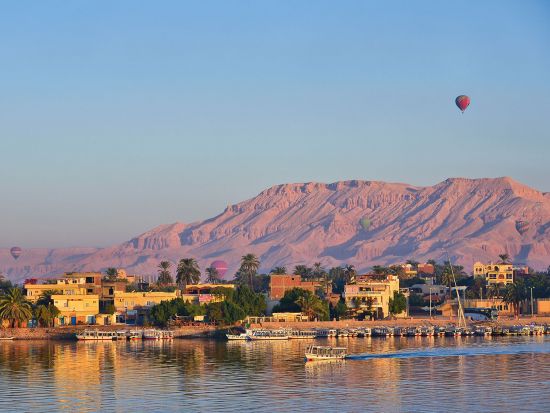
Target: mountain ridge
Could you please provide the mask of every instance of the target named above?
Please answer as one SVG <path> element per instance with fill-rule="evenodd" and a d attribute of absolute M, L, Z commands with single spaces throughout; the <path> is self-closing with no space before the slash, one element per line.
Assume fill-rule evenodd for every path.
<path fill-rule="evenodd" d="M 476 260 L 490 260 L 506 250 L 515 260 L 540 268 L 550 265 L 550 194 L 539 191 L 507 177 L 494 178 L 449 178 L 430 187 L 380 181 L 347 180 L 330 183 L 311 182 L 273 185 L 254 197 L 227 207 L 220 214 L 205 220 L 188 223 L 178 222 L 160 225 L 118 245 L 102 248 L 29 249 L 16 261 L 10 258 L 8 250 L 0 250 L 0 270 L 16 281 L 31 276 L 51 275 L 66 271 L 98 270 L 113 266 L 124 268 L 128 271 L 143 274 L 155 274 L 158 261 L 167 259 L 175 263 L 181 257 L 192 256 L 197 258 L 203 269 L 214 259 L 224 259 L 229 263 L 230 273 L 235 271 L 241 256 L 249 252 L 257 254 L 262 262 L 262 270 L 266 271 L 275 266 L 285 265 L 289 269 L 298 264 L 310 264 L 318 260 L 326 266 L 352 264 L 362 271 L 375 264 L 390 264 L 410 258 L 424 260 L 429 258 L 444 259 L 447 251 L 459 263 L 469 266 Z M 516 221 L 528 221 L 528 229 L 521 235 L 516 228 Z M 370 224 L 364 229 L 359 222 L 366 217 Z"/>

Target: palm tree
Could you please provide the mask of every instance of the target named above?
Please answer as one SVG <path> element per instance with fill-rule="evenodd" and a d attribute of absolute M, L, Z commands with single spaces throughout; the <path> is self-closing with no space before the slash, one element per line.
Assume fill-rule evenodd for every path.
<path fill-rule="evenodd" d="M 315 262 L 312 269 L 312 275 L 318 280 L 322 278 L 326 275 L 326 271 L 325 270 L 320 262 Z"/>
<path fill-rule="evenodd" d="M 21 289 L 16 287 L 17 288 L 12 288 L 0 295 L 0 318 L 2 319 L 9 320 L 12 328 L 20 327 L 22 322 L 27 321 L 32 318 L 32 307 L 30 303 L 23 294 Z"/>
<path fill-rule="evenodd" d="M 52 290 L 47 290 L 42 292 L 37 302 L 37 305 L 44 305 L 46 306 L 52 303 L 52 296 L 57 294 L 61 294 L 63 293 L 58 290 L 50 289 Z"/>
<path fill-rule="evenodd" d="M 117 269 L 113 267 L 108 267 L 105 272 L 106 276 L 106 280 L 111 281 L 115 281 L 118 276 L 118 271 Z"/>
<path fill-rule="evenodd" d="M 294 270 L 293 273 L 294 275 L 298 275 L 304 279 L 308 279 L 312 273 L 312 269 L 304 265 L 297 265 Z"/>
<path fill-rule="evenodd" d="M 306 314 L 310 320 L 317 314 L 318 314 L 319 300 L 318 298 L 311 294 L 306 294 L 308 295 L 303 295 L 298 298 L 295 302 L 300 308 L 302 313 Z"/>
<path fill-rule="evenodd" d="M 354 266 L 352 265 L 347 265 L 344 270 L 345 275 L 347 284 L 348 283 L 355 283 L 357 273 Z"/>
<path fill-rule="evenodd" d="M 522 301 L 526 299 L 527 295 L 525 286 L 523 282 L 513 282 L 515 283 L 508 284 L 505 289 L 503 299 L 504 302 L 513 306 L 515 316 L 518 317 L 519 315 L 519 306 Z"/>
<path fill-rule="evenodd" d="M 287 271 L 286 267 L 282 266 L 276 266 L 278 267 L 274 267 L 270 272 L 271 274 L 280 275 L 284 275 L 288 272 Z"/>
<path fill-rule="evenodd" d="M 499 257 L 501 261 L 500 260 L 500 264 L 508 264 L 509 262 L 509 254 L 505 253 L 501 254 L 500 253 Z"/>
<path fill-rule="evenodd" d="M 171 284 L 173 284 L 173 279 L 171 273 L 170 268 L 172 264 L 168 261 L 161 261 L 158 266 L 158 274 L 157 283 L 161 286 L 165 286 Z"/>
<path fill-rule="evenodd" d="M 34 310 L 35 317 L 40 325 L 44 327 L 53 327 L 55 318 L 60 314 L 59 309 L 52 303 L 46 304 L 48 305 L 41 304 L 37 306 Z"/>
<path fill-rule="evenodd" d="M 500 287 L 498 284 L 494 283 L 492 284 L 490 284 L 487 289 L 487 295 L 488 297 L 493 299 L 499 296 L 500 296 Z"/>
<path fill-rule="evenodd" d="M 241 257 L 241 265 L 238 271 L 248 278 L 250 288 L 253 289 L 253 279 L 257 272 L 260 266 L 260 262 L 258 258 L 253 253 L 249 253 Z"/>
<path fill-rule="evenodd" d="M 200 281 L 201 275 L 200 269 L 196 259 L 192 258 L 184 258 L 179 261 L 177 269 L 176 277 L 176 281 L 180 289 L 185 291 L 185 287 L 189 284 L 196 284 Z"/>
<path fill-rule="evenodd" d="M 216 284 L 220 282 L 220 277 L 217 269 L 213 267 L 210 267 L 206 269 L 207 278 L 206 276 L 206 282 L 213 284 Z"/>

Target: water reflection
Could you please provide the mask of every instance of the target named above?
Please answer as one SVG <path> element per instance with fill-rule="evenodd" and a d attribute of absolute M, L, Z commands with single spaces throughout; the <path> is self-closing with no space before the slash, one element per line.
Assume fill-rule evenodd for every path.
<path fill-rule="evenodd" d="M 442 337 L 325 339 L 316 343 L 344 346 L 353 354 L 367 354 L 363 359 L 304 364 L 303 355 L 309 340 L 262 342 L 229 342 L 176 340 L 172 342 L 0 342 L 0 391 L 11 398 L 0 398 L 0 409 L 12 411 L 87 411 L 246 410 L 264 409 L 274 411 L 419 411 L 464 410 L 478 411 L 545 410 L 539 401 L 542 394 L 550 394 L 550 383 L 547 379 L 550 372 L 550 336 L 501 338 L 446 338 Z"/>

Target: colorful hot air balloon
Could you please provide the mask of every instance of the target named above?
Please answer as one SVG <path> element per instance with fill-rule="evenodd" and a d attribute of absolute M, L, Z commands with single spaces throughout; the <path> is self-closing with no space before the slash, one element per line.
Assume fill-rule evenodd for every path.
<path fill-rule="evenodd" d="M 218 273 L 220 277 L 222 277 L 226 274 L 228 267 L 227 263 L 225 261 L 221 260 L 215 260 L 217 261 L 213 261 L 210 265 L 210 268 L 215 268 Z"/>
<path fill-rule="evenodd" d="M 10 252 L 13 258 L 17 260 L 22 253 L 22 249 L 19 247 L 12 247 L 10 250 Z"/>
<path fill-rule="evenodd" d="M 529 221 L 523 220 L 516 220 L 516 221 L 515 225 L 516 229 L 520 235 L 523 235 L 529 230 L 530 226 Z"/>
<path fill-rule="evenodd" d="M 455 102 L 457 106 L 461 111 L 463 113 L 469 105 L 470 103 L 470 99 L 468 96 L 464 95 L 459 95 L 461 96 L 456 97 Z"/>
<path fill-rule="evenodd" d="M 360 224 L 362 228 L 366 231 L 368 230 L 371 224 L 371 220 L 369 218 L 365 217 L 361 219 Z"/>

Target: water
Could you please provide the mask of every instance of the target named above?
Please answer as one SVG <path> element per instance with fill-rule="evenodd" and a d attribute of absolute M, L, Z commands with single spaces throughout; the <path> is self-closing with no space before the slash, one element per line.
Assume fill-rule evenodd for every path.
<path fill-rule="evenodd" d="M 249 411 L 258 410 L 286 412 L 291 411 L 385 412 L 402 411 L 420 412 L 449 411 L 497 412 L 510 411 L 548 411 L 545 400 L 550 394 L 550 336 L 542 337 L 477 338 L 361 338 L 316 340 L 318 344 L 345 345 L 354 356 L 347 361 L 303 363 L 303 356 L 308 340 L 261 342 L 229 342 L 194 340 L 177 340 L 168 342 L 0 342 L 0 410 L 13 412 L 94 411 Z"/>

